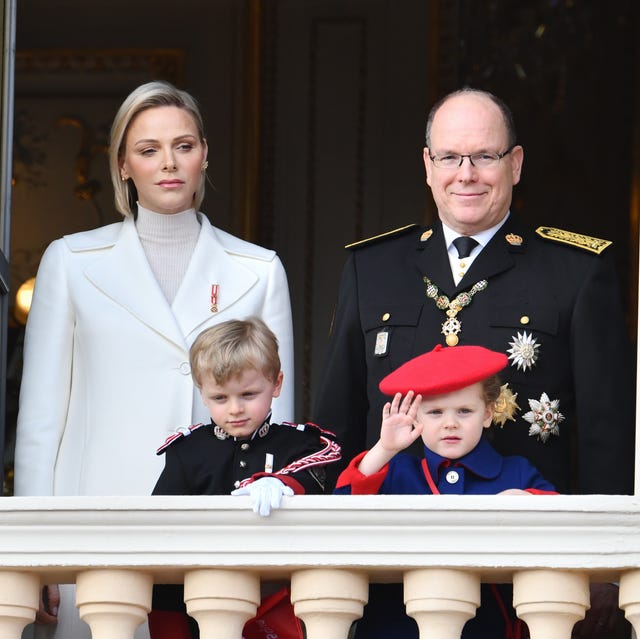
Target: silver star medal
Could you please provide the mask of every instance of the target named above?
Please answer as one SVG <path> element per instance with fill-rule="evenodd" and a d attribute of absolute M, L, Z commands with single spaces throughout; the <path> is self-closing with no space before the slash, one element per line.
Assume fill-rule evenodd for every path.
<path fill-rule="evenodd" d="M 531 423 L 529 430 L 529 436 L 537 436 L 541 442 L 545 443 L 551 435 L 559 436 L 559 423 L 565 419 L 558 409 L 559 403 L 559 399 L 550 400 L 546 393 L 542 393 L 540 400 L 528 399 L 529 405 L 532 410 L 523 415 L 523 419 Z"/>
<path fill-rule="evenodd" d="M 517 337 L 512 337 L 513 341 L 508 344 L 512 347 L 506 350 L 509 354 L 508 359 L 512 360 L 511 365 L 516 366 L 518 370 L 526 371 L 534 366 L 538 358 L 538 353 L 540 346 L 532 335 L 525 331 L 522 333 L 517 332 Z"/>

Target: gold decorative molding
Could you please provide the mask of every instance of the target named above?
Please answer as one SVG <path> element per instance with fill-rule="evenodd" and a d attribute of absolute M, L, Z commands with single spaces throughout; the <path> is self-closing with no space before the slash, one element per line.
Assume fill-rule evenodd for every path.
<path fill-rule="evenodd" d="M 143 82 L 153 78 L 161 78 L 178 85 L 183 84 L 186 54 L 185 50 L 166 48 L 132 48 L 82 49 L 71 48 L 67 49 L 39 49 L 17 50 L 15 64 L 16 92 L 22 94 L 38 94 L 75 92 L 92 93 L 100 91 L 110 93 L 113 88 L 121 90 L 123 78 Z"/>

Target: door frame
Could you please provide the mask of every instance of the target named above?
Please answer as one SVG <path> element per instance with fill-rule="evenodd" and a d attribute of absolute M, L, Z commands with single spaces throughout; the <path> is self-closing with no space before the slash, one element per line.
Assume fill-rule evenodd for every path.
<path fill-rule="evenodd" d="M 2 39 L 2 63 L 0 67 L 0 197 L 0 381 L 0 454 L 3 463 L 0 472 L 0 477 L 4 486 L 6 390 L 7 344 L 9 295 L 9 269 L 11 210 L 13 125 L 15 46 L 16 0 L 0 0 L 0 32 Z"/>

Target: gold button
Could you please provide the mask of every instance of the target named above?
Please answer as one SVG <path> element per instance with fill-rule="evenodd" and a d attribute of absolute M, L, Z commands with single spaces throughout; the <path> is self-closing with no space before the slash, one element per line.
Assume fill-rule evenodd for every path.
<path fill-rule="evenodd" d="M 530 320 L 531 319 L 527 316 L 525 315 L 520 318 L 520 322 L 522 325 L 526 325 L 529 324 Z"/>
<path fill-rule="evenodd" d="M 390 317 L 390 313 L 387 312 L 382 315 L 382 321 L 386 321 L 385 322 L 389 320 L 391 316 Z"/>

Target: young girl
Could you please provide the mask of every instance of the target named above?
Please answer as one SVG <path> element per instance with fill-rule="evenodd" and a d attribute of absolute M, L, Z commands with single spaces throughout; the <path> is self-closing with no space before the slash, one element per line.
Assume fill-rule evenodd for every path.
<path fill-rule="evenodd" d="M 504 457 L 497 453 L 483 436 L 484 430 L 490 426 L 496 415 L 496 404 L 513 406 L 515 400 L 500 384 L 496 374 L 509 363 L 505 355 L 477 346 L 436 347 L 434 350 L 411 360 L 383 379 L 379 385 L 381 392 L 394 398 L 383 407 L 380 439 L 372 448 L 354 458 L 339 478 L 335 492 L 341 494 L 546 494 L 555 492 L 554 487 L 544 479 L 529 461 L 520 456 Z M 405 615 L 401 589 L 395 585 L 373 585 L 363 619 L 357 624 L 356 639 L 368 639 L 401 636 L 405 639 L 418 636 L 417 625 Z M 463 639 L 498 637 L 509 639 L 519 636 L 520 627 L 510 603 L 510 586 L 482 585 L 482 605 L 476 616 L 464 626 Z M 401 452 L 420 436 L 424 444 L 424 458 Z"/>

